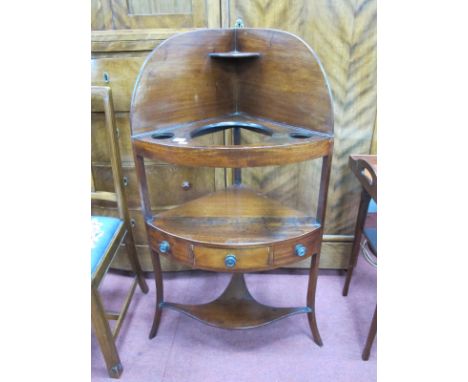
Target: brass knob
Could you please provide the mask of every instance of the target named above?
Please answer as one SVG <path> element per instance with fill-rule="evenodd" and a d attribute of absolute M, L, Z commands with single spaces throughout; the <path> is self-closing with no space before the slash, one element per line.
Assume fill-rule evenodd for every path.
<path fill-rule="evenodd" d="M 234 268 L 236 264 L 237 260 L 236 256 L 233 254 L 228 254 L 225 258 L 224 262 L 227 268 Z"/>
<path fill-rule="evenodd" d="M 191 187 L 191 183 L 188 181 L 183 181 L 181 187 L 185 190 L 189 190 Z"/>
<path fill-rule="evenodd" d="M 297 244 L 295 247 L 295 254 L 300 257 L 306 256 L 307 250 L 305 246 L 301 244 Z"/>
<path fill-rule="evenodd" d="M 166 241 L 165 240 L 161 242 L 159 246 L 159 249 L 161 253 L 167 253 L 170 249 L 170 244 Z"/>

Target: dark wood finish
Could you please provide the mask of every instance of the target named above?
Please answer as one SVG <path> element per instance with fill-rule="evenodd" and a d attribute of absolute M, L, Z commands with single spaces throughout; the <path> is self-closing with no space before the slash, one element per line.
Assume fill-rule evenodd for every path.
<path fill-rule="evenodd" d="M 352 155 L 349 160 L 349 166 L 359 181 L 363 188 L 361 196 L 355 230 L 353 246 L 347 269 L 347 273 L 345 283 L 342 291 L 343 296 L 347 296 L 353 272 L 356 265 L 360 250 L 360 246 L 362 234 L 369 204 L 371 197 L 377 202 L 377 156 L 373 155 Z"/>
<path fill-rule="evenodd" d="M 103 104 L 106 120 L 108 149 L 110 154 L 114 187 L 114 192 L 96 190 L 96 182 L 92 179 L 92 187 L 91 198 L 93 202 L 100 200 L 116 203 L 121 223 L 115 233 L 100 263 L 91 278 L 92 325 L 104 357 L 109 375 L 113 378 L 119 378 L 123 370 L 114 341 L 118 335 L 134 293 L 137 283 L 145 294 L 149 291 L 138 260 L 126 201 L 123 189 L 124 188 L 119 147 L 113 106 L 112 93 L 110 87 L 91 87 L 92 100 L 99 99 Z M 101 282 L 117 253 L 119 246 L 124 241 L 129 262 L 135 275 L 135 279 L 120 311 L 107 316 L 100 299 L 98 289 Z M 118 320 L 113 332 L 111 332 L 107 318 Z"/>
<path fill-rule="evenodd" d="M 162 312 L 163 305 L 163 277 L 161 269 L 160 259 L 158 253 L 154 251 L 151 251 L 151 256 L 153 268 L 155 276 L 156 296 L 155 312 L 152 326 L 150 331 L 149 338 L 151 339 L 155 337 L 158 330 Z"/>
<path fill-rule="evenodd" d="M 158 292 L 154 319 L 149 338 L 156 336 L 163 307 L 173 308 L 211 325 L 227 328 L 248 328 L 263 325 L 295 313 L 307 313 L 313 338 L 318 345 L 322 345 L 315 314 L 315 295 L 333 145 L 333 114 L 330 91 L 324 72 L 316 55 L 303 41 L 290 34 L 275 30 L 232 29 L 228 30 L 198 30 L 170 38 L 151 53 L 142 67 L 136 83 L 131 106 L 131 125 L 133 146 L 142 202 Z M 311 159 L 322 159 L 322 168 L 318 187 L 317 217 L 284 205 L 242 185 L 241 168 L 302 162 Z M 156 214 L 152 213 L 147 159 L 185 166 L 233 168 L 234 185 L 187 202 Z M 248 291 L 242 273 L 276 268 L 312 257 L 306 308 L 281 308 L 267 307 L 255 301 Z M 185 305 L 164 301 L 160 255 L 194 268 L 235 273 L 231 283 L 217 300 L 201 305 Z M 211 134 L 233 129 L 221 145 L 201 141 Z M 242 134 L 246 129 L 251 135 L 247 144 L 242 141 Z M 164 184 L 170 194 L 172 187 Z"/>
<path fill-rule="evenodd" d="M 318 346 L 324 346 L 318 329 L 315 312 L 315 300 L 317 280 L 318 275 L 319 257 L 319 252 L 314 254 L 311 260 L 309 280 L 307 294 L 307 306 L 310 308 L 310 312 L 308 312 L 308 319 L 314 341 Z"/>
<path fill-rule="evenodd" d="M 352 171 L 361 184 L 362 188 L 358 214 L 355 231 L 355 236 L 342 294 L 347 297 L 348 293 L 353 271 L 356 266 L 360 251 L 362 235 L 364 234 L 368 241 L 369 247 L 376 256 L 377 252 L 377 229 L 365 229 L 364 226 L 366 220 L 369 203 L 372 197 L 377 204 L 377 156 L 373 155 L 352 155 L 349 159 L 349 165 Z M 376 335 L 377 327 L 377 307 L 376 305 L 369 332 L 362 355 L 362 360 L 368 360 L 373 341 Z"/>
<path fill-rule="evenodd" d="M 357 178 L 362 186 L 371 197 L 377 203 L 377 155 L 351 155 L 349 159 L 349 166 L 354 174 Z"/>
<path fill-rule="evenodd" d="M 149 132 L 162 127 L 196 121 L 228 114 L 232 112 L 235 105 L 234 95 L 225 89 L 233 88 L 234 77 L 228 74 L 235 72 L 235 68 L 231 65 L 227 68 L 209 57 L 209 53 L 217 51 L 229 51 L 232 44 L 232 33 L 228 30 L 215 31 L 211 30 L 200 30 L 174 36 L 166 40 L 151 53 L 142 68 L 135 84 L 135 91 L 132 99 L 131 114 L 132 134 L 137 134 Z M 216 33 L 217 39 L 208 39 L 212 32 Z"/>
<path fill-rule="evenodd" d="M 102 352 L 103 353 L 109 376 L 113 378 L 119 378 L 123 371 L 123 367 L 119 357 L 115 342 L 106 317 L 106 313 L 103 306 L 99 295 L 97 289 L 91 288 L 91 313 L 92 325 Z"/>
<path fill-rule="evenodd" d="M 348 293 L 350 284 L 354 269 L 356 266 L 360 251 L 360 247 L 362 235 L 365 219 L 367 215 L 368 208 L 370 200 L 370 195 L 363 189 L 361 196 L 358 213 L 355 232 L 353 245 L 352 250 L 347 269 L 345 283 L 343 289 L 342 295 L 347 297 Z"/>
<path fill-rule="evenodd" d="M 156 215 L 147 223 L 150 247 L 159 253 L 159 244 L 166 240 L 170 245 L 170 251 L 161 254 L 177 261 L 198 269 L 225 271 L 224 257 L 233 252 L 238 258 L 238 262 L 231 271 L 237 272 L 272 269 L 299 260 L 293 249 L 298 243 L 306 246 L 307 252 L 301 259 L 305 259 L 317 251 L 321 238 L 321 228 L 314 218 L 292 209 L 283 206 L 279 203 L 241 186 L 214 193 Z"/>
<path fill-rule="evenodd" d="M 360 192 L 347 164 L 349 152 L 367 153 L 376 135 L 374 128 L 376 108 L 376 0 L 362 0 L 351 2 L 322 0 L 286 2 L 282 1 L 247 0 L 215 1 L 207 0 L 205 13 L 193 2 L 193 12 L 208 18 L 208 28 L 231 27 L 239 16 L 247 27 L 282 29 L 299 36 L 316 51 L 327 73 L 333 93 L 335 116 L 335 146 L 324 237 L 320 267 L 346 269 L 353 235 Z M 187 31 L 187 29 L 174 29 L 183 26 L 170 16 L 163 22 L 157 21 L 150 14 L 142 27 L 159 29 L 112 29 L 112 11 L 119 12 L 110 5 L 111 0 L 97 0 L 100 5 L 92 7 L 93 29 L 108 29 L 91 32 L 91 47 L 93 60 L 124 59 L 138 57 L 143 61 L 151 50 L 173 34 Z M 250 185 L 267 193 L 271 191 L 283 201 L 299 209 L 315 211 L 315 195 L 303 190 L 315 189 L 309 185 L 316 185 L 315 174 L 310 175 L 318 160 L 285 166 L 276 166 L 263 172 L 263 167 L 248 169 L 255 173 L 254 181 Z M 135 81 L 127 81 L 125 87 L 113 87 L 116 76 L 124 76 L 131 68 L 121 64 L 116 74 L 111 74 L 108 86 L 112 87 L 115 103 L 120 96 L 119 89 L 131 96 Z M 149 249 L 146 241 L 137 241 L 141 265 L 147 271 L 152 270 Z M 128 270 L 125 257 L 118 257 L 112 266 Z M 220 186 L 224 177 L 224 170 L 219 168 L 216 172 L 216 180 Z M 173 270 L 172 264 L 162 261 L 162 269 Z M 121 141 L 130 144 L 130 136 L 121 134 Z M 96 78 L 94 84 L 103 85 L 101 72 Z M 307 261 L 294 265 L 298 267 L 308 267 Z M 131 105 L 128 97 L 127 111 Z M 170 0 L 163 0 L 156 3 L 164 3 Z M 337 28 L 337 19 L 342 27 Z M 121 159 L 126 160 L 123 151 Z M 147 3 L 156 1 L 140 0 Z M 244 181 L 248 180 L 243 171 Z M 136 3 L 132 0 L 127 3 Z"/>
<path fill-rule="evenodd" d="M 285 164 L 317 158 L 324 156 L 330 151 L 333 139 L 331 135 L 318 132 L 311 132 L 301 126 L 292 126 L 254 117 L 241 113 L 234 113 L 184 124 L 168 125 L 163 129 L 147 131 L 133 136 L 134 149 L 137 153 L 154 160 L 162 160 L 184 166 L 235 167 L 250 167 Z M 191 134 L 201 128 L 211 124 L 237 121 L 241 123 L 258 124 L 274 132 L 269 136 L 260 132 L 258 142 L 248 145 L 200 145 L 196 137 L 192 138 Z M 163 139 L 154 138 L 162 135 Z"/>
<path fill-rule="evenodd" d="M 328 133 L 333 132 L 333 111 L 330 94 L 330 90 L 320 62 L 312 49 L 296 36 L 282 31 L 263 29 L 242 29 L 237 32 L 238 39 L 237 46 L 240 51 L 253 51 L 261 53 L 261 58 L 247 63 L 243 63 L 239 71 L 238 85 L 238 109 L 248 114 L 263 118 L 281 122 L 293 126 L 300 126 L 310 130 Z"/>
<path fill-rule="evenodd" d="M 250 167 L 290 163 L 326 156 L 332 143 L 333 119 L 330 91 L 321 66 L 313 51 L 295 36 L 280 31 L 243 29 L 239 30 L 203 30 L 187 33 L 170 38 L 153 51 L 143 66 L 137 80 L 131 108 L 131 116 L 134 147 L 137 153 L 149 158 L 162 160 L 180 165 L 222 167 Z M 264 126 L 273 131 L 272 135 L 251 145 L 213 146 L 201 146 L 193 136 L 193 132 L 207 125 L 227 121 L 236 121 Z M 244 45 L 250 51 L 257 51 L 262 55 L 255 60 L 214 60 L 209 54 L 227 52 L 235 44 L 242 53 Z M 290 60 L 291 50 L 298 59 Z M 290 76 L 291 71 L 297 75 Z"/>
<path fill-rule="evenodd" d="M 243 59 L 256 58 L 260 57 L 260 53 L 256 52 L 249 52 L 229 51 L 231 52 L 225 52 L 211 53 L 208 55 L 212 58 L 219 59 Z"/>
<path fill-rule="evenodd" d="M 314 217 L 308 216 L 300 211 L 284 206 L 280 203 L 264 196 L 260 193 L 249 189 L 243 186 L 233 186 L 228 189 L 209 194 L 178 207 L 155 215 L 149 224 L 161 231 L 194 243 L 215 245 L 248 247 L 254 245 L 268 245 L 305 236 L 320 228 Z M 211 232 L 209 228 L 214 226 L 217 228 Z"/>
<path fill-rule="evenodd" d="M 377 305 L 376 307 L 373 316 L 370 328 L 366 342 L 362 355 L 362 358 L 365 362 L 369 359 L 371 348 L 377 332 Z"/>
<path fill-rule="evenodd" d="M 311 308 L 305 307 L 299 307 L 283 308 L 273 307 L 258 303 L 252 296 L 247 287 L 243 273 L 238 273 L 233 275 L 225 291 L 216 299 L 208 303 L 199 305 L 191 305 L 172 303 L 163 303 L 163 306 L 169 308 L 179 311 L 193 318 L 212 326 L 229 329 L 248 329 L 262 326 L 292 315 L 300 313 L 309 313 Z"/>

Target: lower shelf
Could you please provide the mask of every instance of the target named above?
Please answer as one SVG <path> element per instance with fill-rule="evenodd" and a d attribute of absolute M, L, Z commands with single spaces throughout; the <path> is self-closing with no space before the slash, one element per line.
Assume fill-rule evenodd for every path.
<path fill-rule="evenodd" d="M 232 277 L 231 281 L 225 291 L 215 300 L 207 304 L 195 305 L 188 305 L 166 302 L 161 303 L 163 308 L 169 308 L 181 312 L 206 324 L 220 328 L 231 329 L 247 329 L 262 326 L 292 315 L 302 313 L 309 313 L 313 310 L 308 307 L 293 307 L 283 308 L 267 306 L 257 302 L 249 292 L 245 282 L 244 275 L 240 273 L 235 273 Z"/>

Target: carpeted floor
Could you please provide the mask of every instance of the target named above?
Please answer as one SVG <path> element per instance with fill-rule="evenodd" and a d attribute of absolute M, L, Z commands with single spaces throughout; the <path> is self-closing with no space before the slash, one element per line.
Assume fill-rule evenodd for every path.
<path fill-rule="evenodd" d="M 348 298 L 341 295 L 345 274 L 325 269 L 319 274 L 316 307 L 318 324 L 324 344 L 319 348 L 312 340 L 306 314 L 296 315 L 257 329 L 230 331 L 207 326 L 172 310 L 164 310 L 158 334 L 152 341 L 148 339 L 155 301 L 154 279 L 147 279 L 151 291 L 145 296 L 138 288 L 117 341 L 119 353 L 124 369 L 121 381 L 184 382 L 269 382 L 342 381 L 363 382 L 376 380 L 376 357 L 377 339 L 374 344 L 369 362 L 361 361 L 361 355 L 376 302 L 376 270 L 360 258 L 352 280 Z M 254 297 L 266 304 L 281 306 L 305 306 L 307 282 L 307 272 L 303 270 L 281 270 L 274 273 L 246 274 L 247 283 Z M 184 303 L 203 303 L 215 298 L 227 285 L 230 275 L 207 272 L 179 272 L 165 274 L 165 300 Z M 110 273 L 100 287 L 106 308 L 117 308 L 114 303 L 123 301 L 126 290 L 131 281 L 129 277 Z M 92 335 L 92 380 L 96 382 L 109 379 L 96 339 Z"/>

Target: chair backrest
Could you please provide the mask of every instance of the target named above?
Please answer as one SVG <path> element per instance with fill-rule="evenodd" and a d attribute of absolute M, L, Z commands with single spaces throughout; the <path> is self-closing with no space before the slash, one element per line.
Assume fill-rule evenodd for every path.
<path fill-rule="evenodd" d="M 362 185 L 367 191 L 372 196 L 376 204 L 377 202 L 377 176 L 374 170 L 370 164 L 364 160 L 360 159 L 356 162 L 357 173 L 355 174 L 360 181 Z"/>
<path fill-rule="evenodd" d="M 128 212 L 126 200 L 123 193 L 123 181 L 121 165 L 121 159 L 118 141 L 118 135 L 116 126 L 111 87 L 102 86 L 92 86 L 91 89 L 92 102 L 102 101 L 105 117 L 106 134 L 108 143 L 114 186 L 114 192 L 95 190 L 94 174 L 91 169 L 91 200 L 99 200 L 117 203 L 120 218 L 125 221 L 128 221 Z"/>

